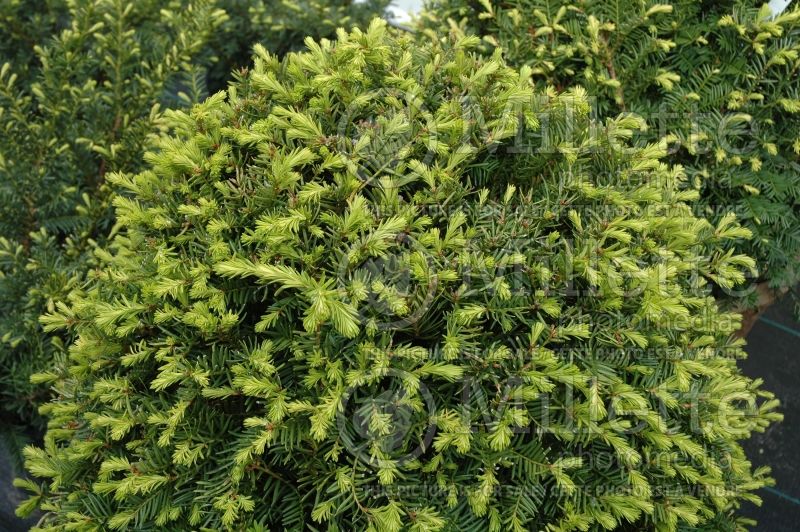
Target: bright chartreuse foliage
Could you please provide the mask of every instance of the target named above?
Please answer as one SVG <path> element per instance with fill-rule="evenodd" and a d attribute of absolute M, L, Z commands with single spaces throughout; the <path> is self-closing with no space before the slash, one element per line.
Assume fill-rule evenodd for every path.
<path fill-rule="evenodd" d="M 46 511 L 38 530 L 339 530 L 410 531 L 601 530 L 734 530 L 748 523 L 735 515 L 740 502 L 758 500 L 753 491 L 769 483 L 768 470 L 753 470 L 738 442 L 777 419 L 775 399 L 737 369 L 742 342 L 731 338 L 739 317 L 718 311 L 708 285 L 734 286 L 753 264 L 747 256 L 722 251 L 728 241 L 748 235 L 729 215 L 716 226 L 692 214 L 693 190 L 682 190 L 683 170 L 662 163 L 663 143 L 633 149 L 627 141 L 642 122 L 630 116 L 592 122 L 584 90 L 534 92 L 529 69 L 513 70 L 498 56 L 481 58 L 476 37 L 419 45 L 375 20 L 367 31 L 339 32 L 337 41 L 307 41 L 308 50 L 279 59 L 257 46 L 254 66 L 228 88 L 189 110 L 166 113 L 164 133 L 146 156 L 146 170 L 111 174 L 119 232 L 107 248 L 99 250 L 91 283 L 41 319 L 47 330 L 65 329 L 76 336 L 67 360 L 35 378 L 52 382 L 57 397 L 45 407 L 50 424 L 43 447 L 26 449 L 27 469 L 40 480 L 18 482 L 34 494 L 19 512 Z"/>
<path fill-rule="evenodd" d="M 381 12 L 384 3 L 377 1 L 354 3 L 347 1 L 279 2 L 220 0 L 8 0 L 0 3 L 0 126 L 4 141 L 0 147 L 0 374 L 1 417 L 17 424 L 40 424 L 35 411 L 48 396 L 46 385 L 30 383 L 30 374 L 46 369 L 62 353 L 67 337 L 43 332 L 37 318 L 83 284 L 88 271 L 94 267 L 91 250 L 106 239 L 114 223 L 104 176 L 113 171 L 138 171 L 150 135 L 157 133 L 164 108 L 181 107 L 207 96 L 206 86 L 225 86 L 232 66 L 246 66 L 253 42 L 260 41 L 278 55 L 300 46 L 307 32 L 317 36 L 333 36 L 338 25 L 366 24 L 370 16 Z"/>
<path fill-rule="evenodd" d="M 648 120 L 647 142 L 663 137 L 670 141 L 670 162 L 684 164 L 691 186 L 702 193 L 697 214 L 718 221 L 732 211 L 755 235 L 741 248 L 757 260 L 759 277 L 775 289 L 793 287 L 800 279 L 800 27 L 800 8 L 796 4 L 774 19 L 765 5 L 753 0 L 700 1 L 616 0 L 514 0 L 499 2 L 488 0 L 431 0 L 421 25 L 434 35 L 449 31 L 475 33 L 483 37 L 487 53 L 500 46 L 509 64 L 530 67 L 537 83 L 562 90 L 576 84 L 586 87 L 600 116 L 615 116 L 621 112 L 634 112 Z M 751 286 L 727 293 L 738 306 L 752 306 L 756 295 Z"/>
<path fill-rule="evenodd" d="M 282 56 L 291 51 L 302 49 L 304 40 L 308 35 L 316 39 L 334 37 L 337 28 L 366 27 L 372 18 L 383 14 L 390 0 L 216 0 L 220 7 L 226 11 L 229 17 L 220 30 L 216 32 L 210 44 L 210 51 L 217 60 L 211 67 L 208 75 L 209 87 L 213 91 L 226 88 L 231 72 L 250 65 L 252 45 L 259 43 L 272 53 Z"/>

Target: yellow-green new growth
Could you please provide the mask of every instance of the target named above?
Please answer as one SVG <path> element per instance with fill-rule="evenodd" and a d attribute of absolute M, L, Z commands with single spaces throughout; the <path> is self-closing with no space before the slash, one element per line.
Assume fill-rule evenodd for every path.
<path fill-rule="evenodd" d="M 769 481 L 766 470 L 753 471 L 738 442 L 779 418 L 770 394 L 738 372 L 741 343 L 730 339 L 737 319 L 718 310 L 706 287 L 711 276 L 733 279 L 747 259 L 719 256 L 734 224 L 716 227 L 694 216 L 679 188 L 685 175 L 658 160 L 662 147 L 633 148 L 626 142 L 636 122 L 626 117 L 594 123 L 583 91 L 534 93 L 523 72 L 473 53 L 474 38 L 421 46 L 375 22 L 366 31 L 340 32 L 336 41 L 308 42 L 308 51 L 280 60 L 257 48 L 254 67 L 227 90 L 184 112 L 174 112 L 143 173 L 113 175 L 119 234 L 97 257 L 100 265 L 90 285 L 44 319 L 48 324 L 65 323 L 78 336 L 53 383 L 58 396 L 44 408 L 51 418 L 44 448 L 27 449 L 33 499 L 19 510 L 45 509 L 41 530 L 166 528 L 172 530 L 505 530 L 676 529 L 736 523 L 736 507 Z"/>

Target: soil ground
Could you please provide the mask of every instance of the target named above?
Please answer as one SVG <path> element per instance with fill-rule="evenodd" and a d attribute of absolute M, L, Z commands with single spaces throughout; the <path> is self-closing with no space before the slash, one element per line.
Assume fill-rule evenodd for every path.
<path fill-rule="evenodd" d="M 755 532 L 794 532 L 800 530 L 800 324 L 792 319 L 792 304 L 789 298 L 785 299 L 767 310 L 748 335 L 748 359 L 740 363 L 744 373 L 752 377 L 761 377 L 764 381 L 764 388 L 775 393 L 782 403 L 780 409 L 784 416 L 784 422 L 772 425 L 764 434 L 757 434 L 745 443 L 747 454 L 755 466 L 770 465 L 777 486 L 759 491 L 764 504 L 759 507 L 750 505 L 742 510 L 744 514 L 758 521 L 758 525 L 750 529 Z"/>

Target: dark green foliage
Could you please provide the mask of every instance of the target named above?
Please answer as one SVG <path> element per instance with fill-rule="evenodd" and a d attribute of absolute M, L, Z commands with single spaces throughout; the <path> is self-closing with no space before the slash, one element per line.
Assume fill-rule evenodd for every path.
<path fill-rule="evenodd" d="M 46 510 L 41 530 L 413 530 L 735 530 L 737 506 L 769 481 L 766 470 L 752 471 L 738 442 L 776 419 L 774 399 L 736 368 L 742 344 L 729 338 L 738 316 L 720 312 L 708 292 L 708 281 L 727 287 L 742 281 L 751 259 L 722 251 L 724 243 L 748 235 L 728 216 L 715 227 L 690 211 L 697 192 L 678 190 L 684 173 L 660 162 L 664 144 L 631 149 L 627 141 L 642 122 L 629 116 L 592 123 L 584 91 L 533 94 L 529 74 L 471 53 L 477 38 L 417 46 L 410 36 L 393 36 L 377 21 L 365 32 L 339 33 L 337 41 L 307 42 L 309 51 L 280 60 L 258 47 L 255 67 L 190 112 L 168 112 L 169 135 L 161 136 L 144 172 L 112 174 L 119 233 L 107 249 L 98 250 L 93 282 L 43 318 L 47 330 L 63 328 L 77 335 L 68 361 L 39 378 L 52 381 L 58 396 L 45 408 L 50 417 L 45 445 L 26 449 L 28 470 L 42 482 L 19 482 L 35 494 L 19 511 Z"/>
<path fill-rule="evenodd" d="M 37 60 L 34 48 L 43 44 L 64 28 L 69 19 L 66 0 L 6 0 L 0 3 L 0 59 L 4 62 L 9 61 L 15 65 L 15 72 L 25 80 L 29 74 L 35 74 L 37 70 Z"/>
<path fill-rule="evenodd" d="M 39 404 L 46 396 L 46 387 L 28 381 L 32 372 L 43 371 L 62 350 L 64 336 L 43 334 L 38 317 L 81 283 L 92 262 L 91 251 L 98 239 L 102 240 L 110 231 L 113 221 L 104 180 L 107 172 L 139 169 L 148 136 L 158 129 L 159 102 L 175 100 L 167 97 L 174 82 L 189 73 L 193 60 L 223 17 L 212 2 L 90 0 L 59 3 L 28 2 L 3 4 L 3 27 L 14 30 L 3 34 L 0 62 L 0 122 L 4 141 L 0 146 L 0 399 L 4 407 L 30 423 Z"/>
<path fill-rule="evenodd" d="M 767 280 L 772 288 L 791 287 L 800 280 L 800 81 L 800 7 L 773 19 L 759 1 L 726 1 L 580 0 L 513 0 L 509 1 L 433 0 L 422 24 L 435 34 L 447 27 L 457 32 L 468 31 L 484 36 L 488 54 L 496 46 L 502 47 L 510 64 L 531 66 L 536 81 L 562 89 L 578 83 L 588 89 L 601 116 L 614 116 L 623 111 L 635 112 L 646 118 L 650 126 L 647 141 L 666 136 L 671 142 L 670 162 L 684 165 L 692 186 L 702 192 L 699 214 L 716 221 L 733 211 L 755 235 L 743 249 L 757 260 L 761 280 Z M 752 306 L 756 293 L 751 289 L 729 293 L 738 305 Z"/>

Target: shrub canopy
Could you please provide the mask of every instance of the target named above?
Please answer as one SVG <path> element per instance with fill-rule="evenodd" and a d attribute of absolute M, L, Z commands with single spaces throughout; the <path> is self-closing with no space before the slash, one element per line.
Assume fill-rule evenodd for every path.
<path fill-rule="evenodd" d="M 739 501 L 757 499 L 752 491 L 769 482 L 765 470 L 752 471 L 738 442 L 778 417 L 772 397 L 736 369 L 742 343 L 729 339 L 737 318 L 719 312 L 705 284 L 734 284 L 752 261 L 721 250 L 722 243 L 747 233 L 728 216 L 716 227 L 694 216 L 687 204 L 697 193 L 678 189 L 684 173 L 659 161 L 663 144 L 634 150 L 626 142 L 640 122 L 627 116 L 593 123 L 584 91 L 533 94 L 527 69 L 512 70 L 497 56 L 485 59 L 470 52 L 477 39 L 417 46 L 410 36 L 394 36 L 377 20 L 366 31 L 340 32 L 336 41 L 307 41 L 308 51 L 279 60 L 257 46 L 254 68 L 189 112 L 168 112 L 169 131 L 146 157 L 148 169 L 138 174 L 112 174 L 119 233 L 108 249 L 99 251 L 92 284 L 42 319 L 47 328 L 66 328 L 78 335 L 67 364 L 37 378 L 53 382 L 58 397 L 44 409 L 51 416 L 45 445 L 26 449 L 28 469 L 43 482 L 19 481 L 34 493 L 21 514 L 39 506 L 46 511 L 40 529 L 217 529 L 443 530 L 734 529 Z"/>

